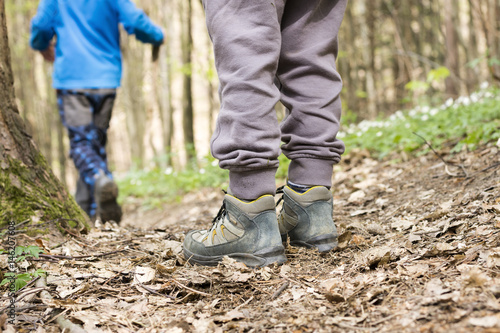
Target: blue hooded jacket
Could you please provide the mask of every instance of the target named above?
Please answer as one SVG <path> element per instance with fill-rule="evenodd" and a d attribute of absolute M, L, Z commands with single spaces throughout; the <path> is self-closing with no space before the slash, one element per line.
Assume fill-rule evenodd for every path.
<path fill-rule="evenodd" d="M 30 44 L 33 49 L 42 51 L 48 47 L 53 37 L 57 36 L 53 77 L 53 87 L 57 89 L 104 88 L 115 88 L 120 86 L 122 70 L 120 45 L 119 24 L 121 23 L 126 31 L 130 34 L 134 34 L 139 41 L 156 45 L 162 44 L 163 38 L 162 29 L 153 24 L 147 15 L 129 0 L 41 0 L 36 14 L 31 21 L 31 35 Z"/>

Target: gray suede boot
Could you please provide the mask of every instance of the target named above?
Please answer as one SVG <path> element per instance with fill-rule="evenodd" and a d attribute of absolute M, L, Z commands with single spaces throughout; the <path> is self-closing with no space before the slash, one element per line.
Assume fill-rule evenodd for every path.
<path fill-rule="evenodd" d="M 290 238 L 290 245 L 316 249 L 320 252 L 326 252 L 332 250 L 338 245 L 337 232 L 333 219 L 333 196 L 329 189 L 323 186 L 315 186 L 303 193 L 298 193 L 286 185 L 283 189 L 283 206 L 279 215 L 278 220 L 279 227 L 282 239 L 285 243 L 287 236 Z"/>
<path fill-rule="evenodd" d="M 101 221 L 104 222 L 113 220 L 118 223 L 121 221 L 122 215 L 122 210 L 120 206 L 117 202 L 118 192 L 118 188 L 116 183 L 101 170 L 97 177 L 94 188 L 94 195 L 97 206 L 96 212 L 96 216 L 100 217 Z"/>
<path fill-rule="evenodd" d="M 94 218 L 90 215 L 91 207 L 91 193 L 89 189 L 87 184 L 79 177 L 77 182 L 76 187 L 75 199 L 77 203 L 81 208 L 91 219 Z"/>
<path fill-rule="evenodd" d="M 213 223 L 212 227 L 208 230 L 190 231 L 186 236 L 183 244 L 184 256 L 191 263 L 209 266 L 214 266 L 226 256 L 241 262 L 250 267 L 262 267 L 274 263 L 282 263 L 286 261 L 285 251 L 281 239 L 276 217 L 274 196 L 265 195 L 251 202 L 244 202 L 229 194 L 226 194 L 221 208 Z"/>

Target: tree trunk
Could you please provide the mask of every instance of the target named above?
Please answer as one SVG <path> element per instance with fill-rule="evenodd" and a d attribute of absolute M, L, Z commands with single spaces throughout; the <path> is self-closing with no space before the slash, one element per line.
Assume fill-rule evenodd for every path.
<path fill-rule="evenodd" d="M 164 166 L 172 166 L 172 138 L 174 133 L 173 120 L 173 114 L 174 110 L 173 105 L 173 99 L 172 86 L 173 82 L 172 75 L 173 70 L 172 61 L 171 43 L 174 38 L 173 32 L 173 17 L 174 7 L 170 4 L 166 4 L 159 10 L 162 14 L 161 19 L 162 24 L 167 27 L 164 38 L 165 38 L 164 44 L 160 51 L 159 63 L 160 71 L 160 86 L 157 95 L 160 108 L 160 118 L 162 126 L 163 152 L 165 156 Z"/>
<path fill-rule="evenodd" d="M 88 227 L 84 214 L 79 208 L 64 186 L 59 181 L 52 172 L 45 159 L 38 150 L 31 137 L 26 131 L 24 122 L 15 103 L 15 98 L 5 15 L 5 5 L 4 0 L 0 0 L 0 199 L 0 225 L 6 225 L 9 221 L 20 222 L 35 217 L 40 217 L 44 221 L 53 220 L 66 221 L 70 227 Z"/>
<path fill-rule="evenodd" d="M 446 86 L 446 94 L 451 97 L 456 98 L 459 94 L 459 86 L 456 77 L 460 76 L 459 69 L 460 71 L 458 44 L 458 38 L 456 28 L 456 24 L 458 12 L 458 3 L 454 0 L 445 0 L 444 12 L 445 12 L 446 50 L 446 66 L 453 75 L 447 78 L 445 82 Z"/>
<path fill-rule="evenodd" d="M 186 153 L 188 163 L 194 162 L 196 158 L 194 136 L 194 114 L 193 107 L 192 84 L 192 47 L 193 43 L 192 34 L 192 0 L 184 0 L 183 2 L 182 9 L 183 19 L 181 23 L 183 27 L 182 32 L 182 57 L 184 70 L 183 89 L 183 120 L 184 142 Z"/>
<path fill-rule="evenodd" d="M 365 80 L 367 108 L 368 115 L 367 118 L 373 120 L 377 117 L 377 113 L 376 90 L 375 87 L 373 55 L 373 40 L 370 35 L 371 34 L 370 29 L 374 27 L 368 26 L 374 22 L 369 22 L 373 14 L 369 12 L 371 7 L 367 7 L 364 1 L 360 1 L 359 6 L 360 11 L 359 15 L 360 23 L 360 34 L 362 42 L 362 48 L 364 49 L 362 53 L 365 72 Z"/>

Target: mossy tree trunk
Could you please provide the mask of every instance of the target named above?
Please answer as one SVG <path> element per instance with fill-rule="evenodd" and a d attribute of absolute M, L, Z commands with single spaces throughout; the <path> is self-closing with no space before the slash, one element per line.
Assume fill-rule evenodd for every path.
<path fill-rule="evenodd" d="M 36 147 L 32 138 L 27 132 L 24 122 L 19 113 L 15 100 L 10 55 L 7 32 L 4 0 L 0 0 L 0 226 L 6 225 L 10 221 L 19 223 L 29 219 L 33 222 L 60 221 L 65 221 L 70 228 L 88 228 L 86 217 L 69 194 L 67 190 L 55 176 L 44 158 Z"/>

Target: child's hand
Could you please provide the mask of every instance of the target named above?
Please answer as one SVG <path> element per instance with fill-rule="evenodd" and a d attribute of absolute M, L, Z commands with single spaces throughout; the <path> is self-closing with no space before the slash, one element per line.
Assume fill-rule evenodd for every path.
<path fill-rule="evenodd" d="M 51 45 L 44 50 L 40 52 L 45 60 L 52 63 L 55 61 L 55 56 L 54 45 L 51 44 Z"/>

